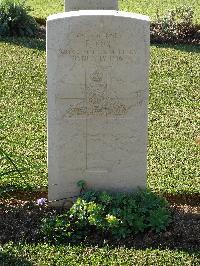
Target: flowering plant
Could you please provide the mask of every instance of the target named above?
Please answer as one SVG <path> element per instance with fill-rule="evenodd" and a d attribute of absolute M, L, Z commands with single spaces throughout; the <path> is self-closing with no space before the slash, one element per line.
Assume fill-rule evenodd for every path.
<path fill-rule="evenodd" d="M 42 206 L 46 204 L 47 203 L 47 199 L 45 198 L 41 198 L 37 200 L 37 204 L 38 206 Z"/>

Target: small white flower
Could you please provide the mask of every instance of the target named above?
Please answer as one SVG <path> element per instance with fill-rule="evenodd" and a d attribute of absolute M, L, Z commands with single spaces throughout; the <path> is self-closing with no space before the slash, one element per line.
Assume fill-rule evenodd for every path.
<path fill-rule="evenodd" d="M 37 205 L 42 206 L 46 204 L 47 203 L 47 199 L 45 198 L 41 198 L 37 200 Z"/>

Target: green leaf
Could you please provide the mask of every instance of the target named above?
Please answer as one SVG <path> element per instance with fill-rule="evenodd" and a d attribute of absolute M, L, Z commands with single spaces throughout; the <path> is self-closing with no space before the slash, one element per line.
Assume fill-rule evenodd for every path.
<path fill-rule="evenodd" d="M 170 223 L 171 219 L 171 217 L 168 210 L 165 208 L 159 208 L 155 210 L 150 212 L 150 215 L 148 219 L 150 227 L 157 232 L 162 232 L 160 231 L 165 230 L 166 226 Z"/>

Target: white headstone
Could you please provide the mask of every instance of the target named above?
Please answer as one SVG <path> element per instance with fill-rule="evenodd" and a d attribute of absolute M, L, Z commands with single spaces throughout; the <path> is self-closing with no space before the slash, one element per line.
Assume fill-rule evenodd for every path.
<path fill-rule="evenodd" d="M 65 11 L 86 10 L 100 10 L 98 9 L 105 10 L 117 10 L 118 8 L 118 0 L 65 0 Z"/>
<path fill-rule="evenodd" d="M 88 11 L 68 12 L 48 17 L 47 28 L 48 103 L 48 164 L 49 186 L 49 200 L 61 199 L 67 197 L 77 195 L 79 191 L 76 183 L 80 180 L 85 180 L 89 188 L 119 191 L 131 191 L 138 187 L 144 188 L 146 184 L 147 160 L 147 112 L 148 90 L 149 54 L 149 22 L 148 17 L 131 13 L 112 11 L 94 11 Z"/>

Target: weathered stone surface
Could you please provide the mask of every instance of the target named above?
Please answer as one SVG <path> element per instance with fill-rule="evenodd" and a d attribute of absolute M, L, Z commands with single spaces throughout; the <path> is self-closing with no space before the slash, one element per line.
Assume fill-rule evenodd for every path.
<path fill-rule="evenodd" d="M 144 188 L 146 184 L 147 156 L 147 111 L 148 89 L 149 51 L 149 24 L 148 17 L 129 13 L 113 11 L 81 11 L 77 12 L 70 12 L 49 16 L 47 25 L 48 104 L 48 162 L 49 184 L 49 200 L 58 199 L 78 194 L 77 181 L 84 179 L 89 188 L 122 191 L 129 191 L 139 186 Z"/>
<path fill-rule="evenodd" d="M 118 0 L 65 0 L 65 11 L 85 10 L 100 10 L 98 9 L 107 10 L 118 10 Z"/>

